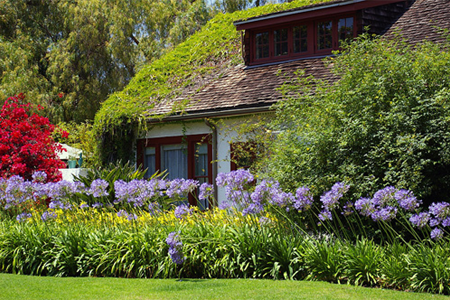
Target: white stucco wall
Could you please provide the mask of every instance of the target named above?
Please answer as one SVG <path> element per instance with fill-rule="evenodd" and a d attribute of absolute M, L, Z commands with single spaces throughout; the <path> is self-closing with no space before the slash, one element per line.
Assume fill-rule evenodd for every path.
<path fill-rule="evenodd" d="M 216 140 L 217 146 L 217 159 L 216 163 L 217 169 L 217 174 L 213 174 L 214 179 L 218 173 L 225 173 L 230 172 L 230 142 L 245 141 L 245 137 L 239 136 L 236 129 L 240 125 L 254 121 L 258 121 L 256 116 L 248 116 L 235 117 L 215 120 L 217 136 Z M 213 131 L 203 120 L 197 121 L 156 124 L 146 133 L 145 138 L 158 138 L 188 135 L 209 134 L 213 133 Z M 217 199 L 219 204 L 226 199 L 225 190 L 222 188 L 218 188 L 217 193 Z M 215 147 L 213 143 L 213 152 Z"/>

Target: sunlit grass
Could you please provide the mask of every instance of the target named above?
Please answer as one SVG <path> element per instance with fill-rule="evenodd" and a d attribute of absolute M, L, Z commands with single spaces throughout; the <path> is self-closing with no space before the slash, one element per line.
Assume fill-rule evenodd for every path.
<path fill-rule="evenodd" d="M 449 299 L 445 296 L 406 292 L 331 284 L 322 282 L 286 281 L 235 279 L 230 280 L 218 279 L 205 280 L 201 279 L 184 279 L 180 280 L 174 279 L 134 279 L 112 278 L 71 278 L 39 277 L 5 274 L 0 274 L 0 299 L 80 299 L 84 300 L 91 299 L 121 299 L 125 300 L 140 299 L 229 299 L 237 300 L 242 299 L 325 299 L 409 299 L 414 300 Z"/>

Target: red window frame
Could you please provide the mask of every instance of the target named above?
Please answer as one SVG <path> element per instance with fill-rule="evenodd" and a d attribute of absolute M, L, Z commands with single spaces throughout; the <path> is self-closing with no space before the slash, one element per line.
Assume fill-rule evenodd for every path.
<path fill-rule="evenodd" d="M 212 164 L 212 151 L 211 134 L 201 135 L 178 136 L 158 138 L 140 139 L 137 143 L 137 165 L 144 167 L 145 152 L 145 148 L 150 147 L 155 147 L 155 169 L 161 171 L 161 147 L 165 145 L 178 144 L 183 144 L 187 146 L 187 151 L 188 163 L 187 167 L 188 179 L 196 179 L 205 176 L 195 176 L 195 157 L 196 151 L 195 146 L 199 143 L 207 143 L 208 159 L 208 173 L 207 178 L 209 183 L 213 183 Z M 197 205 L 196 200 L 192 195 L 189 195 L 188 200 L 191 205 Z M 209 202 L 209 206 L 212 207 L 213 203 Z"/>
<path fill-rule="evenodd" d="M 274 62 L 284 61 L 297 58 L 310 57 L 317 55 L 326 55 L 331 54 L 332 51 L 339 49 L 339 38 L 338 25 L 340 19 L 349 18 L 353 18 L 353 37 L 357 36 L 358 29 L 355 14 L 343 14 L 341 15 L 336 15 L 331 17 L 301 22 L 296 22 L 275 26 L 259 28 L 250 32 L 250 61 L 249 65 L 256 65 Z M 318 23 L 332 21 L 332 48 L 318 50 Z M 274 31 L 283 29 L 288 28 L 288 55 L 275 56 L 275 50 Z M 307 25 L 307 51 L 303 52 L 294 53 L 294 41 L 293 28 L 296 26 L 304 26 Z M 264 32 L 269 32 L 269 57 L 257 59 L 256 56 L 256 35 Z"/>

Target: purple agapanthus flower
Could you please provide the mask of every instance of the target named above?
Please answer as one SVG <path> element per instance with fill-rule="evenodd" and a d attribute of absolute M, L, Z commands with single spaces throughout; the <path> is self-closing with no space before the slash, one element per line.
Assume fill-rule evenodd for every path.
<path fill-rule="evenodd" d="M 330 211 L 326 210 L 322 210 L 319 214 L 318 217 L 321 221 L 332 220 L 332 213 Z"/>
<path fill-rule="evenodd" d="M 166 239 L 166 242 L 169 246 L 169 252 L 168 250 L 169 255 L 174 263 L 178 264 L 182 264 L 183 263 L 185 259 L 182 252 L 182 245 L 183 245 L 180 239 L 179 232 L 171 232 Z"/>
<path fill-rule="evenodd" d="M 43 171 L 37 171 L 33 173 L 32 178 L 34 182 L 38 182 L 42 183 L 46 181 L 47 177 L 47 174 Z"/>
<path fill-rule="evenodd" d="M 377 207 L 384 207 L 388 205 L 393 205 L 395 201 L 395 195 L 398 190 L 394 187 L 393 186 L 389 186 L 377 191 L 374 195 L 372 201 L 373 205 Z"/>
<path fill-rule="evenodd" d="M 175 179 L 171 181 L 169 186 L 167 190 L 166 191 L 167 196 L 171 198 L 182 197 L 187 197 L 189 193 L 192 193 L 198 186 L 198 181 L 191 179 L 185 179 L 181 178 L 179 179 Z"/>
<path fill-rule="evenodd" d="M 123 210 L 119 210 L 117 213 L 117 216 L 120 217 L 125 218 L 130 221 L 135 220 L 138 218 L 136 214 L 130 213 L 126 212 L 128 211 Z"/>
<path fill-rule="evenodd" d="M 445 227 L 449 227 L 450 225 L 450 217 L 448 217 L 442 221 L 442 226 Z"/>
<path fill-rule="evenodd" d="M 401 189 L 395 193 L 394 197 L 397 201 L 400 207 L 407 211 L 413 211 L 419 207 L 422 202 L 415 197 L 412 191 Z"/>
<path fill-rule="evenodd" d="M 49 211 L 45 211 L 41 216 L 41 220 L 45 222 L 46 221 L 48 220 L 57 218 L 57 214 L 53 212 Z"/>
<path fill-rule="evenodd" d="M 228 201 L 225 200 L 220 202 L 218 207 L 220 208 L 218 209 L 224 210 L 229 208 L 232 207 L 232 204 Z"/>
<path fill-rule="evenodd" d="M 244 209 L 248 207 L 251 203 L 255 204 L 251 198 L 250 193 L 248 189 L 250 183 L 254 181 L 253 175 L 249 171 L 241 169 L 227 173 L 219 173 L 216 178 L 216 182 L 219 187 L 225 187 L 225 191 L 227 199 L 227 205 L 237 207 Z M 224 207 L 223 203 L 221 206 Z"/>
<path fill-rule="evenodd" d="M 442 229 L 438 228 L 435 228 L 431 231 L 430 236 L 431 238 L 435 240 L 437 240 L 441 238 L 442 238 L 444 233 Z"/>
<path fill-rule="evenodd" d="M 189 205 L 183 204 L 176 207 L 174 213 L 176 218 L 181 219 L 186 216 L 192 214 L 192 209 L 189 208 Z"/>
<path fill-rule="evenodd" d="M 348 190 L 350 186 L 340 182 L 336 182 L 333 186 L 330 191 L 329 191 L 325 193 L 320 197 L 320 201 L 322 202 L 322 206 L 325 210 L 330 211 L 334 210 L 339 204 L 339 201 Z"/>
<path fill-rule="evenodd" d="M 310 209 L 313 203 L 313 197 L 312 193 L 309 188 L 305 187 L 301 187 L 296 190 L 296 196 L 293 200 L 293 207 L 299 211 L 306 211 Z"/>
<path fill-rule="evenodd" d="M 375 208 L 370 198 L 364 198 L 364 197 L 359 199 L 355 202 L 355 206 L 356 210 L 358 210 L 361 215 L 366 216 L 370 216 L 375 210 Z"/>
<path fill-rule="evenodd" d="M 102 208 L 104 206 L 103 203 L 99 202 L 96 202 L 92 204 L 92 208 Z"/>
<path fill-rule="evenodd" d="M 429 208 L 430 213 L 434 215 L 435 217 L 440 219 L 441 221 L 450 216 L 450 203 L 444 202 L 440 202 L 438 203 L 432 203 Z"/>
<path fill-rule="evenodd" d="M 435 227 L 441 224 L 441 220 L 438 218 L 431 218 L 429 223 L 430 225 L 430 227 Z"/>
<path fill-rule="evenodd" d="M 430 214 L 427 212 L 421 212 L 421 213 L 411 216 L 410 219 L 409 219 L 411 223 L 419 228 L 422 228 L 429 224 L 430 218 Z"/>
<path fill-rule="evenodd" d="M 228 172 L 230 173 L 219 173 L 216 179 L 216 181 L 217 185 L 222 187 L 229 186 L 232 188 L 242 189 L 248 184 L 254 181 L 254 177 L 248 170 L 240 169 L 239 170 Z"/>
<path fill-rule="evenodd" d="M 397 207 L 387 206 L 382 208 L 381 208 L 372 212 L 371 216 L 374 221 L 389 221 L 395 218 L 397 213 Z"/>
<path fill-rule="evenodd" d="M 23 212 L 25 213 L 22 213 L 18 215 L 17 214 L 16 220 L 20 222 L 23 222 L 32 217 L 32 214 L 30 213 Z"/>
<path fill-rule="evenodd" d="M 92 182 L 88 191 L 88 193 L 96 198 L 107 196 L 109 195 L 107 191 L 109 184 L 106 180 L 100 179 L 96 179 L 93 181 Z"/>
<path fill-rule="evenodd" d="M 207 200 L 212 198 L 214 194 L 214 186 L 211 184 L 204 182 L 206 183 L 201 184 L 199 190 L 199 199 L 202 200 Z"/>
<path fill-rule="evenodd" d="M 60 181 L 55 183 L 50 182 L 45 184 L 45 188 L 47 191 L 47 195 L 54 200 L 58 200 L 70 198 L 73 194 L 85 192 L 85 187 L 83 183 L 79 182 L 71 182 L 63 180 Z"/>
<path fill-rule="evenodd" d="M 58 200 L 52 200 L 49 204 L 49 208 L 52 209 L 62 209 L 64 210 L 73 208 L 71 204 L 64 201 Z"/>

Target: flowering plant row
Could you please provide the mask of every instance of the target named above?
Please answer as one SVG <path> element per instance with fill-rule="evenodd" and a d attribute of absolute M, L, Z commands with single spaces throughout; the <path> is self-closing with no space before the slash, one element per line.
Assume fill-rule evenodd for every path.
<path fill-rule="evenodd" d="M 450 224 L 450 204 L 445 202 L 434 203 L 424 212 L 420 200 L 415 197 L 411 191 L 387 187 L 376 192 L 372 198 L 363 197 L 353 202 L 347 199 L 348 185 L 338 182 L 316 202 L 307 186 L 298 188 L 295 193 L 286 192 L 281 189 L 279 183 L 273 180 L 263 180 L 256 184 L 252 174 L 245 170 L 238 170 L 226 174 L 222 173 L 217 176 L 216 182 L 219 187 L 224 187 L 227 199 L 218 204 L 220 209 L 232 208 L 241 210 L 243 215 L 252 214 L 260 214 L 267 210 L 277 208 L 279 212 L 284 211 L 292 216 L 311 216 L 313 221 L 309 228 L 318 225 L 333 229 L 329 224 L 342 218 L 348 220 L 352 215 L 359 220 L 367 216 L 374 222 L 380 222 L 384 224 L 408 218 L 407 229 L 411 231 L 413 227 L 423 230 L 429 229 L 432 239 L 442 238 Z M 114 183 L 115 198 L 112 204 L 106 201 L 108 182 L 102 179 L 97 179 L 88 187 L 79 182 L 62 181 L 46 183 L 46 172 L 35 172 L 30 182 L 19 176 L 14 176 L 8 179 L 0 179 L 0 208 L 4 211 L 16 216 L 17 220 L 23 221 L 32 216 L 32 208 L 41 207 L 37 211 L 42 214 L 42 220 L 55 217 L 54 209 L 69 209 L 73 207 L 116 208 L 117 214 L 130 220 L 135 219 L 136 215 L 131 210 L 141 209 L 154 213 L 161 212 L 164 202 L 170 201 L 178 203 L 174 210 L 175 217 L 181 218 L 193 213 L 186 200 L 189 193 L 195 194 L 198 188 L 200 200 L 211 200 L 214 193 L 213 185 L 206 183 L 201 184 L 194 180 L 184 179 L 166 180 L 158 178 L 147 180 L 133 180 L 129 182 L 119 180 Z M 83 200 L 83 196 L 89 196 L 97 201 L 89 203 Z M 337 224 L 345 228 L 351 222 Z M 303 218 L 303 222 L 311 222 Z M 43 213 L 48 208 L 49 212 Z"/>

